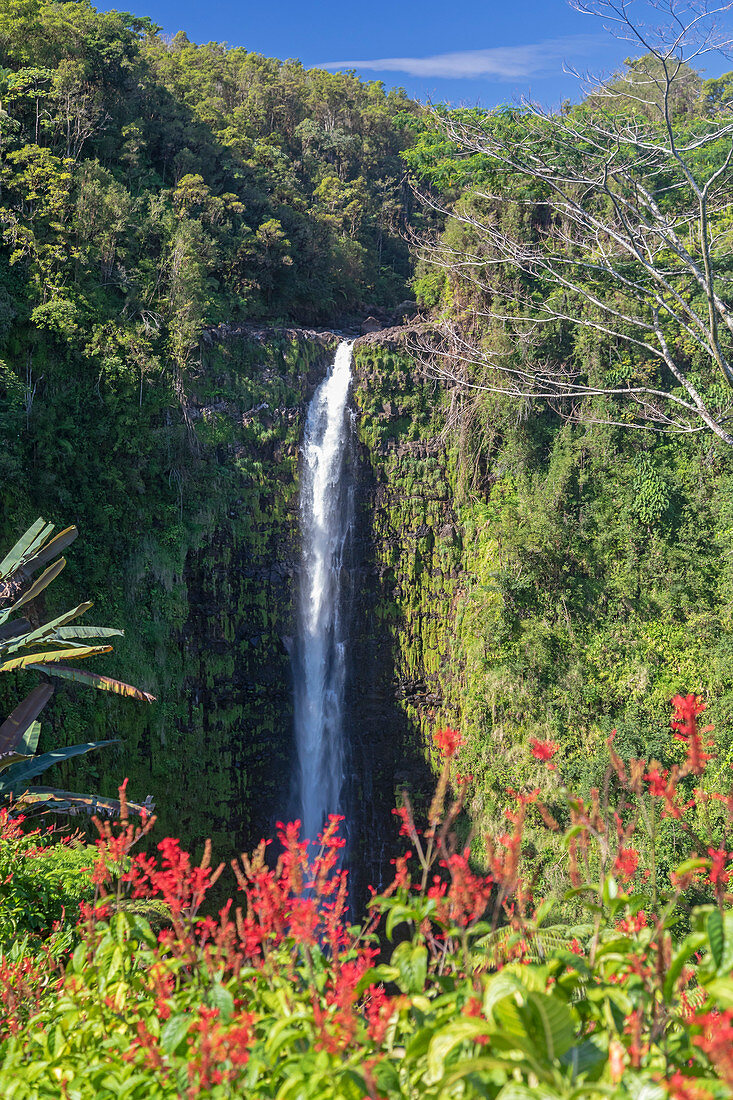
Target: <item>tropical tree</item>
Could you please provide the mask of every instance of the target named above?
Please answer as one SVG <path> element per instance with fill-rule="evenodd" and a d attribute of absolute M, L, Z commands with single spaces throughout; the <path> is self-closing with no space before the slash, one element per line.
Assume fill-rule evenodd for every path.
<path fill-rule="evenodd" d="M 71 625 L 93 605 L 87 601 L 38 626 L 33 626 L 27 618 L 15 615 L 38 598 L 65 567 L 67 559 L 58 556 L 76 539 L 78 531 L 73 525 L 53 536 L 54 526 L 39 517 L 0 562 L 0 672 L 33 671 L 42 674 L 42 679 L 18 705 L 0 726 L 0 800 L 13 800 L 13 806 L 64 812 L 79 810 L 112 811 L 120 806 L 115 800 L 43 787 L 28 786 L 29 782 L 55 764 L 114 743 L 115 739 L 83 743 L 36 754 L 41 727 L 38 717 L 55 692 L 53 678 L 67 680 L 151 703 L 155 697 L 126 683 L 66 664 L 110 652 L 109 638 L 123 635 L 123 631 L 107 627 Z M 143 807 L 128 803 L 133 810 L 139 811 Z M 146 809 L 152 808 L 148 797 Z"/>
<path fill-rule="evenodd" d="M 584 102 L 553 113 L 530 101 L 494 112 L 458 111 L 435 115 L 456 161 L 475 170 L 470 188 L 453 207 L 438 195 L 426 195 L 427 206 L 452 219 L 448 234 L 423 240 L 422 251 L 429 264 L 447 270 L 455 302 L 469 305 L 473 326 L 456 309 L 429 351 L 440 374 L 460 384 L 523 399 L 541 399 L 571 420 L 599 420 L 677 433 L 708 431 L 733 446 L 733 310 L 730 297 L 731 251 L 730 188 L 733 159 L 733 115 L 729 96 L 705 92 L 693 65 L 711 51 L 726 51 L 732 41 L 716 29 L 715 18 L 733 5 L 694 0 L 650 0 L 645 6 L 663 25 L 650 27 L 632 17 L 628 0 L 590 0 L 574 5 L 581 11 L 602 17 L 610 29 L 642 51 L 615 80 L 586 82 Z"/>

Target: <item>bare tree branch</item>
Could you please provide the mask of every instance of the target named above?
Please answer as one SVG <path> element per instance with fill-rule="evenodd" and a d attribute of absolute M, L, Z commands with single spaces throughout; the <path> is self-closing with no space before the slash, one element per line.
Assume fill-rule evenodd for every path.
<path fill-rule="evenodd" d="M 425 261 L 446 272 L 460 299 L 469 298 L 475 325 L 443 325 L 439 339 L 419 350 L 442 378 L 454 385 L 523 399 L 543 399 L 573 418 L 595 419 L 593 399 L 606 397 L 617 410 L 624 401 L 632 406 L 631 424 L 687 434 L 708 429 L 730 446 L 733 439 L 725 423 L 733 405 L 733 310 L 730 305 L 733 118 L 704 114 L 699 105 L 700 81 L 688 63 L 712 51 L 730 51 L 733 40 L 721 30 L 719 18 L 732 10 L 733 3 L 714 4 L 703 0 L 648 0 L 640 7 L 660 20 L 650 25 L 632 16 L 633 0 L 576 0 L 576 10 L 601 17 L 612 31 L 645 51 L 621 76 L 589 84 L 589 95 L 579 107 L 553 115 L 529 100 L 513 111 L 435 113 L 436 121 L 454 146 L 457 158 L 480 157 L 485 167 L 483 183 L 451 207 L 432 192 L 420 195 L 427 209 L 455 226 L 450 237 L 437 234 L 416 242 Z M 552 366 L 553 356 L 541 350 L 548 325 L 565 332 L 581 329 L 596 334 L 602 346 L 629 348 L 632 367 L 627 385 L 588 378 L 581 370 Z M 495 350 L 486 330 L 502 334 Z M 520 219 L 506 216 L 511 207 L 525 211 Z M 628 423 L 619 413 L 604 422 Z"/>

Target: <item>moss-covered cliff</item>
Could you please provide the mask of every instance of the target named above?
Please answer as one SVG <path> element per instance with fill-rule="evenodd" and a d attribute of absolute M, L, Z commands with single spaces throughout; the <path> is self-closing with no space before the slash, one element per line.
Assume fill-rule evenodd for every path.
<path fill-rule="evenodd" d="M 406 721 L 406 736 L 425 735 L 439 721 L 456 721 L 467 738 L 461 766 L 476 777 L 472 815 L 477 823 L 500 812 L 507 788 L 537 781 L 528 745 L 533 737 L 556 739 L 563 749 L 563 770 L 585 789 L 599 781 L 608 758 L 606 740 L 614 728 L 620 754 L 656 756 L 668 765 L 677 758 L 668 736 L 669 699 L 677 692 L 702 692 L 716 728 L 717 762 L 710 783 L 723 784 L 733 754 L 731 728 L 733 705 L 730 532 L 733 473 L 730 456 L 712 441 L 643 437 L 606 425 L 569 426 L 539 407 L 527 418 L 519 409 L 487 400 L 461 413 L 461 394 L 454 394 L 457 430 L 445 432 L 447 396 L 421 374 L 402 347 L 386 336 L 362 343 L 357 354 L 362 447 L 374 479 L 364 501 L 371 518 L 380 595 L 376 614 L 390 643 L 392 684 Z M 481 425 L 480 442 L 470 439 L 470 416 Z"/>
<path fill-rule="evenodd" d="M 460 724 L 468 742 L 461 761 L 478 779 L 472 812 L 477 822 L 496 813 L 506 787 L 529 780 L 529 738 L 548 735 L 563 744 L 567 769 L 586 785 L 597 779 L 613 726 L 621 752 L 668 755 L 667 702 L 675 691 L 703 691 L 719 731 L 720 770 L 727 766 L 733 696 L 729 538 L 733 479 L 729 461 L 703 442 L 645 441 L 602 427 L 569 428 L 540 410 L 526 421 L 497 412 L 490 446 L 482 445 L 482 475 L 468 488 L 460 438 L 445 431 L 446 394 L 410 359 L 403 333 L 385 332 L 356 341 L 353 396 L 359 439 L 352 467 L 357 500 L 349 697 L 350 842 L 365 876 L 376 883 L 387 869 L 394 790 L 405 783 L 419 799 L 428 786 L 431 730 L 445 722 Z M 152 708 L 63 688 L 49 712 L 43 745 L 120 734 L 121 747 L 82 761 L 56 782 L 108 792 L 127 774 L 134 796 L 155 795 L 165 827 L 190 842 L 212 835 L 221 853 L 256 841 L 288 807 L 293 763 L 289 637 L 293 630 L 293 583 L 298 567 L 298 446 L 306 403 L 327 368 L 337 338 L 331 334 L 247 328 L 205 332 L 196 365 L 183 377 L 99 388 L 91 372 L 38 397 L 28 412 L 10 405 L 5 414 L 17 418 L 17 447 L 4 456 L 22 470 L 2 520 L 5 541 L 40 511 L 57 522 L 77 522 L 83 532 L 55 599 L 96 596 L 95 619 L 128 628 L 128 635 L 107 667 L 159 696 Z M 64 428 L 79 417 L 88 427 L 81 437 Z"/>
<path fill-rule="evenodd" d="M 270 331 L 266 341 L 255 330 L 218 330 L 204 334 L 198 365 L 173 385 L 95 389 L 95 379 L 78 371 L 72 383 L 55 388 L 52 404 L 43 393 L 19 428 L 13 458 L 22 474 L 7 495 L 2 534 L 6 542 L 38 512 L 61 524 L 76 522 L 84 536 L 68 555 L 68 569 L 54 588 L 53 601 L 72 605 L 88 593 L 96 599 L 95 619 L 126 628 L 127 635 L 105 670 L 120 672 L 158 696 L 151 708 L 70 688 L 60 690 L 44 722 L 41 747 L 118 734 L 122 745 L 55 776 L 56 781 L 111 793 L 126 774 L 135 795 L 154 794 L 164 828 L 190 840 L 210 835 L 227 850 L 259 835 L 285 807 L 288 787 L 291 698 L 286 636 L 292 630 L 292 578 L 297 559 L 297 450 L 303 411 L 329 360 L 334 336 Z M 88 433 L 79 435 L 70 427 L 87 411 Z M 4 686 L 6 707 L 16 684 Z M 74 446 L 64 446 L 65 423 Z"/>

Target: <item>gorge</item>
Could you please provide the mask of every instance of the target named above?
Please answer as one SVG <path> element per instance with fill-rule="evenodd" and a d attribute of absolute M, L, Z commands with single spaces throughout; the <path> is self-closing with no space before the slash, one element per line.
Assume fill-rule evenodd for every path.
<path fill-rule="evenodd" d="M 468 739 L 463 761 L 478 783 L 469 814 L 478 829 L 499 812 L 504 790 L 526 781 L 531 737 L 556 738 L 583 789 L 596 785 L 610 729 L 627 755 L 658 749 L 670 696 L 683 689 L 705 692 L 719 726 L 733 710 L 729 455 L 701 437 L 634 436 L 622 424 L 568 423 L 547 401 L 508 401 L 476 378 L 431 371 L 418 345 L 444 321 L 503 352 L 500 336 L 481 327 L 481 302 L 419 250 L 419 233 L 433 231 L 454 251 L 468 246 L 460 218 L 435 219 L 417 195 L 426 186 L 461 211 L 474 205 L 480 160 L 458 160 L 422 107 L 397 90 L 236 49 L 161 38 L 143 18 L 33 0 L 14 21 L 0 11 L 2 65 L 13 75 L 6 105 L 13 122 L 3 153 L 3 223 L 7 246 L 0 256 L 0 534 L 6 546 L 40 514 L 82 533 L 55 588 L 62 607 L 92 597 L 99 620 L 127 631 L 105 672 L 122 674 L 159 698 L 147 712 L 120 700 L 65 690 L 49 706 L 40 747 L 119 735 L 120 746 L 60 768 L 56 783 L 113 793 L 125 775 L 133 797 L 155 796 L 163 829 L 199 846 L 207 835 L 222 855 L 251 847 L 296 800 L 290 783 L 297 766 L 293 689 L 301 563 L 299 451 L 312 398 L 334 361 L 340 332 L 373 317 L 383 328 L 354 340 L 350 397 L 355 417 L 347 470 L 354 490 L 349 572 L 353 595 L 343 721 L 360 731 L 343 766 L 340 798 L 353 808 L 352 846 L 372 837 L 364 878 L 378 883 L 387 860 L 395 791 L 405 785 L 419 803 L 435 764 L 429 735 L 440 724 L 459 724 Z M 625 375 L 637 368 L 602 343 L 560 328 L 549 331 L 542 360 Z M 507 176 L 494 215 L 512 225 L 521 193 Z M 68 111 L 92 111 L 67 164 Z M 81 67 L 76 95 L 60 91 L 72 63 Z M 11 675 L 0 689 L 7 714 L 17 693 Z"/>

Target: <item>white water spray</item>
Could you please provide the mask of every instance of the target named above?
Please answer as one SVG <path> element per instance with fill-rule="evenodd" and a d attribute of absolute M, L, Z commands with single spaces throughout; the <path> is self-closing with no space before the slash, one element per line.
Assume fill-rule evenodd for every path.
<path fill-rule="evenodd" d="M 340 342 L 330 371 L 315 393 L 309 407 L 304 436 L 300 507 L 302 552 L 295 661 L 295 734 L 299 766 L 299 808 L 303 836 L 314 841 L 329 814 L 341 812 L 341 796 L 345 767 L 343 720 L 346 663 L 344 558 L 353 517 L 353 499 L 344 475 L 351 420 L 347 404 L 351 375 L 352 342 Z"/>

